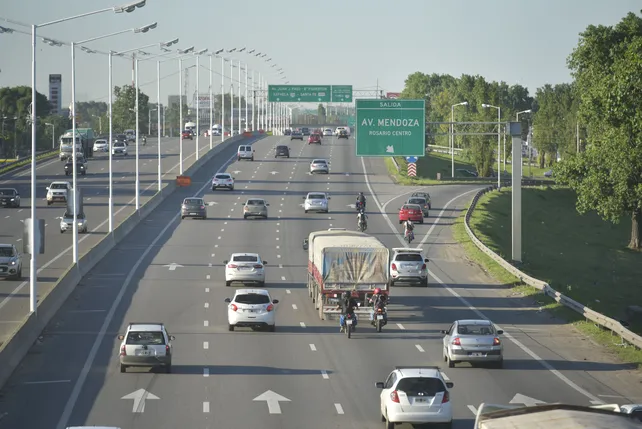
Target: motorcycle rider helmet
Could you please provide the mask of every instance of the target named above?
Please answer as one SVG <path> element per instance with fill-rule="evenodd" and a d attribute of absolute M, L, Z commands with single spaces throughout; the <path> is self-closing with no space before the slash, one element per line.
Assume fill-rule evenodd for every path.
<path fill-rule="evenodd" d="M 350 292 L 346 291 L 343 294 L 343 299 L 347 300 L 351 297 Z"/>
<path fill-rule="evenodd" d="M 374 295 L 378 295 L 382 293 L 380 292 L 382 292 L 380 288 L 376 288 L 374 291 Z"/>

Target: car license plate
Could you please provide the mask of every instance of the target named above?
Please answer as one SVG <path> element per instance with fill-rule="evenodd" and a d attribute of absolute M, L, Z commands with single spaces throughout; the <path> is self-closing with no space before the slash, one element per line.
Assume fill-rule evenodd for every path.
<path fill-rule="evenodd" d="M 352 325 L 353 323 L 352 319 L 347 319 L 346 322 L 347 325 Z"/>
<path fill-rule="evenodd" d="M 251 270 L 251 267 L 241 267 L 238 269 L 245 271 Z"/>
<path fill-rule="evenodd" d="M 384 316 L 383 318 L 383 315 L 377 315 L 377 320 L 383 320 Z"/>
<path fill-rule="evenodd" d="M 415 398 L 414 401 L 416 403 L 425 403 L 426 401 L 426 399 L 424 398 Z"/>
<path fill-rule="evenodd" d="M 475 357 L 480 357 L 484 355 L 481 353 L 470 353 L 470 356 Z"/>
<path fill-rule="evenodd" d="M 147 356 L 151 355 L 151 351 L 149 350 L 140 350 L 138 353 L 139 356 Z"/>
<path fill-rule="evenodd" d="M 197 213 L 195 212 L 191 212 L 190 215 L 197 215 Z"/>

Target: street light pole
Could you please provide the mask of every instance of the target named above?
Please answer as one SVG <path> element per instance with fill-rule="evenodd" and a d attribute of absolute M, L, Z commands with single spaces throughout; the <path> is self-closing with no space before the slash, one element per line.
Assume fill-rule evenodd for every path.
<path fill-rule="evenodd" d="M 196 162 L 199 158 L 199 148 L 200 126 L 200 95 L 199 91 L 200 69 L 200 53 L 196 53 L 196 126 L 195 159 Z"/>
<path fill-rule="evenodd" d="M 245 67 L 245 125 L 246 123 L 245 128 L 248 129 L 249 116 L 248 95 L 248 66 L 246 62 Z"/>
<path fill-rule="evenodd" d="M 242 102 L 242 96 L 241 87 L 242 83 L 241 78 L 241 62 L 239 59 L 238 64 L 238 80 L 239 84 L 238 99 L 238 123 L 239 135 L 241 134 L 242 126 L 241 116 Z"/>
<path fill-rule="evenodd" d="M 179 58 L 179 174 L 183 176 L 183 121 L 182 88 L 183 84 L 182 77 L 183 69 L 182 62 L 182 58 Z"/>
<path fill-rule="evenodd" d="M 161 160 L 161 115 L 160 92 L 160 61 L 157 61 L 157 100 L 158 104 L 157 113 L 157 117 L 158 125 L 157 123 L 158 133 L 157 140 L 158 144 L 157 153 L 157 172 L 158 192 L 162 192 L 162 178 L 161 169 L 162 165 Z M 164 116 L 165 110 L 163 107 L 163 118 Z M 164 126 L 163 131 L 164 133 Z"/>
<path fill-rule="evenodd" d="M 71 105 L 72 127 L 73 142 L 72 149 L 72 186 L 73 190 L 72 201 L 73 206 L 72 210 L 73 214 L 73 226 L 72 231 L 73 236 L 72 257 L 73 263 L 77 265 L 78 259 L 78 226 L 77 199 L 78 195 L 77 180 L 76 137 L 76 114 L 75 91 L 75 43 L 71 42 L 71 49 L 72 66 L 71 71 Z"/>
<path fill-rule="evenodd" d="M 529 126 L 527 135 L 528 151 L 529 177 L 533 176 L 532 175 L 531 160 L 532 156 L 532 152 L 531 143 L 529 138 L 530 134 L 530 123 Z M 521 111 L 516 113 L 516 121 L 519 122 L 519 118 L 520 114 L 532 113 L 532 109 L 526 109 L 528 110 Z M 513 165 L 515 161 L 515 155 L 513 152 Z M 521 153 L 520 155 L 520 163 L 521 161 Z"/>
<path fill-rule="evenodd" d="M 225 136 L 225 96 L 224 87 L 225 89 L 224 80 L 225 79 L 224 72 L 224 66 L 225 60 L 223 56 L 221 56 L 221 114 L 221 143 L 224 142 Z"/>
<path fill-rule="evenodd" d="M 135 190 L 136 194 L 135 199 L 135 210 L 138 211 L 140 207 L 140 191 L 139 168 L 139 99 L 138 66 L 138 59 L 134 54 L 135 78 L 135 118 L 136 122 L 135 137 L 136 150 L 135 151 L 135 161 L 136 165 L 135 172 Z"/>
<path fill-rule="evenodd" d="M 213 138 L 212 134 L 213 128 L 213 84 L 212 79 L 213 81 L 213 75 L 212 64 L 213 54 L 210 54 L 209 57 L 209 119 L 210 117 L 209 125 L 209 129 L 208 133 L 209 135 L 210 151 L 213 147 Z"/>
<path fill-rule="evenodd" d="M 256 121 L 256 89 L 255 74 L 253 69 L 252 71 L 252 90 L 253 94 L 252 115 L 252 129 L 253 133 L 257 129 L 255 119 Z"/>
<path fill-rule="evenodd" d="M 233 89 L 234 91 L 233 78 L 233 61 L 234 60 L 230 59 L 230 98 L 231 102 L 230 109 L 230 137 L 233 137 L 234 117 L 234 94 Z"/>
<path fill-rule="evenodd" d="M 109 119 L 109 135 L 108 154 L 109 183 L 108 212 L 109 232 L 113 233 L 113 178 L 112 167 L 113 127 L 112 113 L 113 95 L 112 93 L 113 89 L 112 77 L 113 65 L 113 51 L 109 50 L 109 75 L 108 79 L 109 83 L 108 111 Z"/>

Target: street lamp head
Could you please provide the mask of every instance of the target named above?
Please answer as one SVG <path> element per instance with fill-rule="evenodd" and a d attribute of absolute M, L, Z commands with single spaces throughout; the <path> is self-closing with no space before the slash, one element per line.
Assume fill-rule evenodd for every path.
<path fill-rule="evenodd" d="M 487 108 L 494 107 L 488 104 L 482 104 L 483 109 L 484 108 Z"/>
<path fill-rule="evenodd" d="M 251 54 L 255 52 L 255 49 L 253 49 L 249 51 L 248 54 Z"/>
<path fill-rule="evenodd" d="M 238 51 L 239 53 L 244 51 L 247 49 L 244 47 Z"/>
<path fill-rule="evenodd" d="M 144 7 L 146 4 L 146 0 L 140 0 L 135 2 L 119 6 L 114 7 L 113 9 L 115 13 L 130 13 L 134 11 L 135 9 Z"/>
<path fill-rule="evenodd" d="M 0 26 L 0 34 L 5 33 L 13 33 L 14 31 L 13 29 L 5 27 Z"/>
<path fill-rule="evenodd" d="M 229 53 L 235 52 L 236 50 L 236 48 L 233 48 L 233 49 L 226 51 Z"/>
<path fill-rule="evenodd" d="M 55 46 L 58 47 L 62 46 L 62 42 L 57 41 L 52 39 L 44 38 L 42 38 L 42 41 L 47 44 L 51 46 Z"/>
<path fill-rule="evenodd" d="M 142 27 L 136 28 L 134 29 L 134 33 L 146 33 L 150 30 L 157 28 L 157 22 L 155 22 L 153 23 Z"/>
<path fill-rule="evenodd" d="M 463 106 L 468 106 L 469 103 L 466 101 L 463 102 L 459 104 Z"/>
<path fill-rule="evenodd" d="M 177 38 L 170 41 L 163 43 L 161 43 L 161 47 L 168 47 L 177 44 L 179 42 L 179 38 Z"/>
<path fill-rule="evenodd" d="M 224 49 L 220 49 L 216 51 L 215 54 L 216 55 L 217 55 L 224 52 Z"/>
<path fill-rule="evenodd" d="M 262 56 L 262 53 L 259 52 L 254 55 L 258 57 Z"/>
<path fill-rule="evenodd" d="M 179 48 L 178 53 L 181 54 L 186 54 L 192 52 L 194 50 L 194 46 L 192 46 L 183 50 L 180 50 Z"/>
<path fill-rule="evenodd" d="M 83 46 L 81 46 L 81 50 L 85 52 L 85 53 L 92 54 L 97 52 L 95 51 L 90 49 Z"/>
<path fill-rule="evenodd" d="M 196 52 L 193 52 L 195 53 L 193 54 L 198 56 L 203 54 L 207 52 L 208 50 L 207 48 Z"/>
<path fill-rule="evenodd" d="M 272 61 L 272 58 L 269 58 L 265 61 L 268 62 Z"/>
<path fill-rule="evenodd" d="M 266 57 L 268 55 L 266 54 L 262 54 L 261 57 L 262 58 Z"/>
<path fill-rule="evenodd" d="M 532 111 L 533 110 L 529 109 L 522 112 L 523 113 L 532 113 Z"/>

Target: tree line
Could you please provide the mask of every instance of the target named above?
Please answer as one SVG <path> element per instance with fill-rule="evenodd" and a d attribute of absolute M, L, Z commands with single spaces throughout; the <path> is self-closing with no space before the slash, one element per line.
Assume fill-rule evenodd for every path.
<path fill-rule="evenodd" d="M 578 44 L 566 60 L 574 81 L 555 85 L 546 85 L 536 90 L 533 98 L 520 84 L 510 86 L 503 82 L 489 82 L 480 76 L 463 75 L 458 78 L 448 75 L 413 73 L 406 80 L 402 98 L 427 99 L 427 122 L 450 122 L 451 106 L 467 100 L 470 105 L 455 108 L 455 121 L 484 122 L 497 121 L 497 110 L 481 108 L 482 103 L 502 107 L 502 122 L 514 121 L 516 112 L 531 109 L 533 114 L 519 116 L 525 129 L 532 123 L 532 144 L 538 149 L 540 166 L 552 165 L 557 184 L 571 187 L 577 194 L 576 208 L 582 214 L 593 210 L 604 219 L 616 223 L 624 216 L 630 216 L 632 221 L 631 237 L 627 247 L 637 250 L 641 249 L 639 224 L 642 219 L 642 18 L 634 13 L 629 13 L 615 26 L 591 25 L 581 34 Z M 481 175 L 487 175 L 497 154 L 493 149 L 493 136 L 458 136 L 455 141 L 476 166 Z M 446 145 L 448 137 L 440 136 L 430 140 Z"/>

